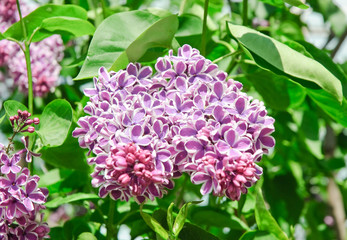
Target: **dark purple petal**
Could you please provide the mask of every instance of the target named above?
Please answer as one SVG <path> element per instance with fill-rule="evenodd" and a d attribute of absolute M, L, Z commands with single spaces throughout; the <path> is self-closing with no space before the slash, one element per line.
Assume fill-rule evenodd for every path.
<path fill-rule="evenodd" d="M 216 82 L 214 85 L 214 92 L 218 98 L 219 99 L 221 99 L 223 94 L 224 89 L 223 88 L 223 83 L 221 82 Z"/>
<path fill-rule="evenodd" d="M 234 130 L 232 129 L 228 130 L 226 133 L 225 131 L 224 137 L 225 141 L 229 144 L 229 146 L 233 147 L 234 144 L 236 139 L 236 134 Z"/>
<path fill-rule="evenodd" d="M 26 194 L 29 194 L 36 190 L 38 184 L 37 183 L 36 181 L 32 180 L 30 181 L 26 184 Z"/>
<path fill-rule="evenodd" d="M 202 195 L 204 195 L 209 194 L 212 190 L 212 180 L 210 177 L 210 180 L 205 182 L 201 188 L 200 191 Z"/>
<path fill-rule="evenodd" d="M 235 103 L 236 110 L 237 110 L 239 114 L 242 114 L 244 112 L 246 105 L 246 100 L 243 98 L 241 97 L 237 99 Z"/>
<path fill-rule="evenodd" d="M 148 67 L 143 67 L 140 71 L 138 75 L 138 79 L 140 79 L 148 77 L 152 74 L 152 68 L 147 66 Z"/>
<path fill-rule="evenodd" d="M 193 174 L 191 178 L 191 181 L 195 184 L 200 184 L 207 181 L 211 179 L 211 176 L 208 175 L 204 173 L 195 173 L 197 174 Z"/>
<path fill-rule="evenodd" d="M 260 140 L 265 147 L 274 147 L 275 143 L 275 141 L 273 137 L 269 136 L 265 136 L 260 139 Z"/>

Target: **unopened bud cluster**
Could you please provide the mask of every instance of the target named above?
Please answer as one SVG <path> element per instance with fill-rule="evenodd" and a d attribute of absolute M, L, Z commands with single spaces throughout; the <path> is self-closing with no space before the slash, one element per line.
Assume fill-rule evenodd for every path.
<path fill-rule="evenodd" d="M 38 125 L 40 122 L 39 118 L 36 117 L 32 119 L 30 118 L 32 114 L 25 110 L 25 111 L 18 110 L 18 115 L 12 116 L 10 117 L 10 121 L 14 132 L 27 132 L 32 133 L 36 130 L 35 129 L 32 125 L 31 127 L 32 124 Z"/>

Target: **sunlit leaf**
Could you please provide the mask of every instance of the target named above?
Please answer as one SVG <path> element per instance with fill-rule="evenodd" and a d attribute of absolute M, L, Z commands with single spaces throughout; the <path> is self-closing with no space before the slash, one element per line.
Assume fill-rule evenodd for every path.
<path fill-rule="evenodd" d="M 247 49 L 249 53 L 256 63 L 261 67 L 275 72 L 276 73 L 289 76 L 293 80 L 305 85 L 307 87 L 316 87 L 317 85 L 334 96 L 338 101 L 342 102 L 342 87 L 340 81 L 322 65 L 318 62 L 294 50 L 282 43 L 255 30 L 242 26 L 235 25 L 228 23 L 229 30 L 232 36 L 238 40 L 243 47 Z"/>
<path fill-rule="evenodd" d="M 45 204 L 46 207 L 50 208 L 54 208 L 58 207 L 63 204 L 74 202 L 82 200 L 99 199 L 99 196 L 95 194 L 87 193 L 75 193 L 64 197 L 57 197 L 50 201 Z"/>
<path fill-rule="evenodd" d="M 56 99 L 48 104 L 45 108 L 40 118 L 39 129 L 36 131 L 41 139 L 43 145 L 49 147 L 54 147 L 62 145 L 66 138 L 70 128 L 72 120 L 72 109 L 70 104 L 65 100 L 60 99 Z"/>
<path fill-rule="evenodd" d="M 41 6 L 22 19 L 26 23 L 27 34 L 29 38 L 35 30 L 40 27 L 44 20 L 48 18 L 57 17 L 70 17 L 77 18 L 85 20 L 87 19 L 87 12 L 82 8 L 78 6 L 74 5 L 60 5 L 48 4 Z M 25 40 L 22 31 L 22 27 L 20 22 L 17 22 L 11 26 L 4 34 L 5 37 L 10 37 L 19 40 Z M 40 41 L 45 38 L 53 34 L 48 32 L 43 32 L 37 31 L 32 40 L 34 42 Z"/>
<path fill-rule="evenodd" d="M 42 22 L 41 28 L 46 30 L 50 32 L 56 32 L 58 33 L 62 31 L 67 32 L 75 36 L 76 37 L 78 37 L 86 35 L 92 35 L 95 31 L 95 27 L 89 22 L 85 20 L 79 18 L 71 17 L 52 17 L 50 18 L 44 19 Z"/>
<path fill-rule="evenodd" d="M 173 37 L 178 27 L 177 15 L 173 15 L 163 18 L 157 16 L 145 11 L 132 11 L 128 12 L 118 13 L 111 16 L 104 20 L 97 29 L 91 42 L 86 59 L 79 74 L 74 80 L 90 78 L 97 75 L 99 68 L 103 66 L 110 70 L 119 70 L 125 68 L 129 62 L 133 62 L 138 60 L 151 48 L 159 47 L 170 48 Z"/>

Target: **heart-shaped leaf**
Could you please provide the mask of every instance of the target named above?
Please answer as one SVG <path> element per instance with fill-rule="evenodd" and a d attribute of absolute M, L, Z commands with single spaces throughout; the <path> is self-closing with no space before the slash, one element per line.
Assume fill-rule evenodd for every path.
<path fill-rule="evenodd" d="M 39 130 L 37 130 L 37 133 L 41 139 L 43 145 L 49 147 L 53 147 L 62 145 L 66 138 L 70 128 L 72 120 L 72 109 L 70 104 L 66 100 L 58 99 L 49 103 L 44 109 L 40 119 Z"/>
<path fill-rule="evenodd" d="M 53 33 L 56 32 L 62 32 L 60 31 L 68 32 L 76 37 L 78 37 L 86 35 L 93 35 L 95 31 L 95 27 L 89 22 L 85 20 L 79 18 L 71 17 L 52 17 L 50 18 L 44 19 L 42 22 L 41 28 Z"/>
<path fill-rule="evenodd" d="M 80 72 L 74 80 L 79 80 L 91 78 L 97 74 L 100 67 L 103 66 L 110 70 L 117 71 L 126 67 L 129 62 L 134 62 L 140 59 L 149 49 L 159 47 L 169 48 L 175 33 L 178 27 L 177 15 L 172 15 L 162 18 L 145 11 L 132 11 L 130 12 L 124 12 L 115 14 L 109 17 L 102 22 L 95 32 L 88 51 L 87 57 Z"/>
<path fill-rule="evenodd" d="M 74 5 L 62 5 L 46 4 L 38 8 L 22 19 L 26 25 L 27 30 L 28 38 L 32 35 L 33 32 L 40 28 L 44 20 L 49 18 L 56 17 L 70 17 L 82 19 L 87 21 L 87 12 L 82 8 L 78 6 Z M 16 39 L 20 41 L 25 40 L 22 31 L 22 27 L 20 22 L 16 22 L 3 34 L 6 38 L 9 37 Z M 47 37 L 51 36 L 52 33 L 45 31 L 46 32 L 37 31 L 32 40 L 34 42 L 40 41 Z"/>

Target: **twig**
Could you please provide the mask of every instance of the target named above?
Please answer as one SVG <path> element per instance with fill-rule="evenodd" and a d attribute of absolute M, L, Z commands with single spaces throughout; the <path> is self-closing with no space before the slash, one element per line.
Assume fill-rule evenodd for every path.
<path fill-rule="evenodd" d="M 336 54 L 339 50 L 342 44 L 347 36 L 347 27 L 344 32 L 340 38 L 339 41 L 336 46 L 333 50 L 331 54 L 331 58 L 334 58 Z"/>

